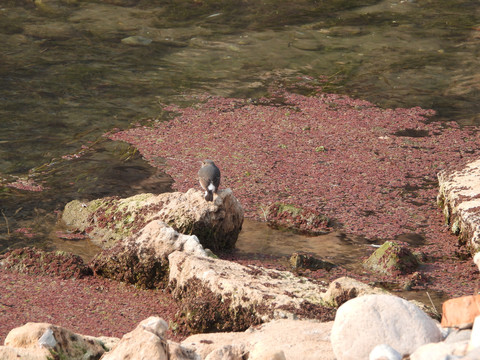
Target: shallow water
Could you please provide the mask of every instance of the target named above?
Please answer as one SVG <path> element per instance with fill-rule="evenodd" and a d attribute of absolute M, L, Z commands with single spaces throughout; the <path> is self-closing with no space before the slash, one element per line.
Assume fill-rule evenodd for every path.
<path fill-rule="evenodd" d="M 86 243 L 63 241 L 55 235 L 56 212 L 72 199 L 89 199 L 110 195 L 127 196 L 146 191 L 159 193 L 170 190 L 171 180 L 160 171 L 151 168 L 129 147 L 104 140 L 100 135 L 116 127 L 125 128 L 147 117 L 169 118 L 161 111 L 164 103 L 189 104 L 189 95 L 207 92 L 223 96 L 256 97 L 265 95 L 270 84 L 303 82 L 309 85 L 322 85 L 325 91 L 345 93 L 388 107 L 420 106 L 437 110 L 439 120 L 453 120 L 463 125 L 479 124 L 480 53 L 480 6 L 477 1 L 337 1 L 319 2 L 278 0 L 265 2 L 209 1 L 200 2 L 123 0 L 99 1 L 65 0 L 44 0 L 40 1 L 6 0 L 0 6 L 0 177 L 5 185 L 18 177 L 31 179 L 47 188 L 43 193 L 0 187 L 0 251 L 32 243 L 45 246 L 72 250 L 88 258 L 96 250 Z M 348 266 L 368 246 L 344 234 L 334 233 L 319 237 L 307 237 L 279 231 L 247 221 L 239 241 L 239 249 L 247 251 L 254 249 L 267 253 L 289 253 L 292 249 L 310 251 Z M 84 156 L 73 156 L 83 151 Z"/>

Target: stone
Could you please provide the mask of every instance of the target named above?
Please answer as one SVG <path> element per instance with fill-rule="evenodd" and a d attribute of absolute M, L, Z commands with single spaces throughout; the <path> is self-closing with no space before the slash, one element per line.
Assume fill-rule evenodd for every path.
<path fill-rule="evenodd" d="M 324 215 L 312 210 L 285 203 L 277 202 L 267 208 L 264 214 L 265 218 L 268 219 L 269 224 L 278 227 L 286 228 L 311 234 L 323 234 L 331 231 L 330 220 Z"/>
<path fill-rule="evenodd" d="M 448 300 L 443 303 L 442 308 L 442 318 L 441 323 L 442 327 L 453 327 L 464 328 L 471 327 L 476 317 L 480 315 L 480 295 L 473 295 L 469 296 L 465 296 Z"/>
<path fill-rule="evenodd" d="M 468 350 L 470 351 L 476 348 L 480 348 L 480 316 L 477 316 L 474 321 L 472 330 L 468 346 Z"/>
<path fill-rule="evenodd" d="M 200 360 L 194 352 L 164 338 L 165 332 L 168 328 L 167 323 L 162 318 L 156 317 L 151 317 L 142 321 L 132 332 L 125 334 L 114 348 L 110 351 L 102 356 L 102 360 L 112 360 L 121 359 L 138 360 L 145 359 L 168 360 Z"/>
<path fill-rule="evenodd" d="M 95 274 L 120 281 L 131 283 L 143 288 L 152 288 L 165 287 L 168 275 L 168 255 L 175 251 L 181 251 L 199 256 L 208 256 L 195 235 L 186 235 L 179 233 L 162 221 L 154 220 L 149 223 L 139 232 L 119 241 L 111 248 L 104 250 L 95 256 L 89 264 Z"/>
<path fill-rule="evenodd" d="M 338 308 L 331 334 L 332 347 L 338 360 L 350 360 L 368 359 L 370 353 L 377 345 L 387 344 L 403 355 L 410 354 L 421 345 L 442 340 L 442 334 L 435 321 L 430 318 L 416 306 L 405 300 L 395 296 L 387 295 L 365 295 L 348 301 Z"/>
<path fill-rule="evenodd" d="M 438 173 L 439 187 L 439 193 L 436 200 L 443 209 L 445 220 L 454 234 L 458 235 L 460 243 L 467 244 L 470 249 L 474 253 L 480 250 L 480 159 L 467 164 L 461 170 L 444 170 Z"/>
<path fill-rule="evenodd" d="M 480 252 L 478 252 L 476 253 L 475 254 L 473 258 L 474 263 L 476 264 L 480 271 Z"/>
<path fill-rule="evenodd" d="M 414 272 L 417 269 L 419 262 L 415 255 L 406 247 L 392 241 L 387 241 L 379 248 L 364 262 L 364 266 L 370 270 L 389 275 L 402 274 L 406 274 Z"/>
<path fill-rule="evenodd" d="M 205 360 L 242 360 L 245 358 L 245 354 L 248 354 L 248 351 L 245 350 L 245 346 L 243 344 L 239 345 L 226 345 L 222 347 L 216 349 L 210 353 L 205 357 Z"/>
<path fill-rule="evenodd" d="M 193 335 L 182 341 L 181 345 L 193 349 L 203 359 L 212 360 L 216 357 L 209 358 L 210 354 L 228 353 L 225 349 L 231 349 L 237 354 L 241 351 L 248 355 L 248 359 L 282 359 L 282 355 L 289 360 L 334 360 L 335 356 L 330 341 L 330 334 L 333 322 L 320 322 L 313 320 L 301 320 L 281 319 L 265 323 L 259 326 L 253 327 L 243 332 L 206 333 Z"/>
<path fill-rule="evenodd" d="M 39 353 L 45 360 L 45 354 L 49 356 L 55 354 L 61 358 L 85 360 L 90 359 L 98 359 L 105 351 L 100 340 L 94 338 L 76 334 L 62 327 L 46 323 L 28 323 L 20 327 L 11 330 L 6 337 L 4 342 L 6 349 L 0 349 L 0 354 L 7 354 L 0 356 L 1 359 L 6 359 L 11 354 L 16 354 L 25 358 L 35 359 Z"/>
<path fill-rule="evenodd" d="M 402 358 L 401 354 L 390 346 L 386 344 L 381 344 L 376 346 L 375 346 L 369 355 L 369 360 L 402 360 Z"/>
<path fill-rule="evenodd" d="M 332 281 L 328 287 L 327 291 L 321 296 L 327 305 L 334 307 L 338 307 L 347 301 L 356 297 L 369 294 L 390 294 L 386 290 L 368 285 L 361 282 L 355 279 L 348 277 L 342 277 Z"/>
<path fill-rule="evenodd" d="M 134 46 L 147 46 L 151 44 L 152 43 L 152 39 L 141 36 L 132 36 L 124 38 L 120 41 L 124 44 Z"/>
<path fill-rule="evenodd" d="M 324 269 L 329 271 L 336 266 L 334 264 L 317 257 L 311 254 L 294 252 L 291 257 L 289 261 L 291 266 L 293 270 L 306 269 L 314 271 L 320 269 Z"/>
<path fill-rule="evenodd" d="M 200 190 L 191 189 L 184 193 L 180 192 L 164 193 L 159 195 L 149 194 L 140 194 L 124 199 L 110 197 L 84 202 L 76 200 L 70 202 L 65 206 L 62 216 L 62 220 L 70 229 L 81 232 L 86 232 L 95 244 L 104 249 L 112 247 L 119 240 L 132 235 L 144 228 L 151 220 L 159 220 L 166 223 L 180 233 L 197 236 L 203 246 L 212 250 L 233 249 L 243 224 L 244 213 L 240 204 L 230 189 L 219 190 L 213 202 L 206 202 Z"/>
<path fill-rule="evenodd" d="M 321 320 L 333 320 L 334 309 L 325 306 L 320 294 L 326 290 L 325 286 L 301 277 L 295 276 L 291 272 L 281 271 L 254 266 L 246 266 L 224 260 L 190 255 L 177 251 L 169 256 L 170 269 L 169 274 L 169 280 L 175 297 L 179 299 L 184 313 L 187 327 L 191 332 L 230 331 L 241 331 L 251 326 L 271 319 L 288 318 L 315 318 Z"/>
<path fill-rule="evenodd" d="M 410 356 L 410 360 L 436 360 L 457 359 L 462 357 L 467 354 L 468 341 L 462 341 L 464 342 L 447 343 L 445 342 L 431 343 L 421 346 L 413 352 Z"/>

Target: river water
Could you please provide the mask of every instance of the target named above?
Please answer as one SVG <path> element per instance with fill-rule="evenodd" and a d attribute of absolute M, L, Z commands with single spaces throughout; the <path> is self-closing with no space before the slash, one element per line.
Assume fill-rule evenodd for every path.
<path fill-rule="evenodd" d="M 87 241 L 67 241 L 57 236 L 56 213 L 71 199 L 91 199 L 109 195 L 128 196 L 142 192 L 170 191 L 171 179 L 160 171 L 150 167 L 127 145 L 107 141 L 101 134 L 114 128 L 124 128 L 150 117 L 164 118 L 163 104 L 188 104 L 190 95 L 204 93 L 236 97 L 257 97 L 266 95 L 270 84 L 281 82 L 292 83 L 304 79 L 322 86 L 325 91 L 341 93 L 368 100 L 383 107 L 402 107 L 419 106 L 437 110 L 436 120 L 445 121 L 453 120 L 462 125 L 480 124 L 480 4 L 476 1 L 421 0 L 417 1 L 389 0 L 274 1 L 146 0 L 2 0 L 0 6 L 0 251 L 31 244 L 71 250 L 87 258 L 98 250 Z M 286 255 L 294 249 L 309 251 L 322 255 L 322 246 L 315 245 L 315 239 L 270 229 L 262 224 L 247 222 L 238 244 L 240 250 Z M 345 234 L 329 234 L 330 259 L 348 266 L 358 255 L 358 248 L 367 245 Z M 40 185 L 44 191 L 31 191 L 8 185 L 15 182 L 34 190 Z"/>

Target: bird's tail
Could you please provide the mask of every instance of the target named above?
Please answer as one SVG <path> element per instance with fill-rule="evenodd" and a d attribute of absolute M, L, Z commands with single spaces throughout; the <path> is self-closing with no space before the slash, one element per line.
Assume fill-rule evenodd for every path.
<path fill-rule="evenodd" d="M 206 190 L 205 195 L 204 197 L 206 201 L 213 201 L 213 192 L 211 191 L 207 191 Z"/>

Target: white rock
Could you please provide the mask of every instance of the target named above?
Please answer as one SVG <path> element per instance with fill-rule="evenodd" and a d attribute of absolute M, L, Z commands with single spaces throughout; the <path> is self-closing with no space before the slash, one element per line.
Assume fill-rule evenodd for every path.
<path fill-rule="evenodd" d="M 260 342 L 256 344 L 250 352 L 248 359 L 251 360 L 286 360 L 285 354 L 282 350 L 278 350 L 275 348 Z"/>
<path fill-rule="evenodd" d="M 431 343 L 421 346 L 413 352 L 410 356 L 410 360 L 448 360 L 459 359 L 465 355 L 467 351 L 468 341 L 460 341 L 462 342 L 450 343 L 443 342 L 435 343 Z"/>
<path fill-rule="evenodd" d="M 271 349 L 270 355 L 277 356 L 269 359 L 281 359 L 282 354 L 287 360 L 335 360 L 330 340 L 330 331 L 334 322 L 320 322 L 312 320 L 274 320 L 257 327 L 251 328 L 243 332 L 218 333 L 200 334 L 190 336 L 181 343 L 182 346 L 194 349 L 201 358 L 205 359 L 212 354 L 226 353 L 224 347 L 233 346 L 237 349 L 243 349 L 250 354 L 248 359 L 252 360 L 252 356 L 262 356 L 264 350 Z M 209 360 L 217 359 L 213 357 Z"/>
<path fill-rule="evenodd" d="M 369 356 L 369 360 L 400 360 L 402 359 L 402 355 L 397 351 L 390 346 L 386 344 L 382 344 L 375 346 L 375 348 L 370 352 Z"/>
<path fill-rule="evenodd" d="M 208 354 L 205 358 L 205 360 L 243 360 L 248 352 L 243 344 L 240 345 L 235 344 L 231 345 L 226 345 L 215 350 Z"/>
<path fill-rule="evenodd" d="M 470 339 L 468 350 L 470 351 L 478 347 L 480 347 L 480 316 L 477 316 L 474 321 Z"/>
<path fill-rule="evenodd" d="M 407 301 L 395 296 L 383 295 L 366 295 L 355 298 L 343 304 L 337 311 L 331 335 L 332 346 L 338 360 L 353 360 L 368 359 L 370 353 L 374 347 L 380 344 L 387 344 L 403 355 L 410 354 L 421 345 L 432 342 L 442 341 L 442 335 L 435 322 L 416 306 Z"/>

